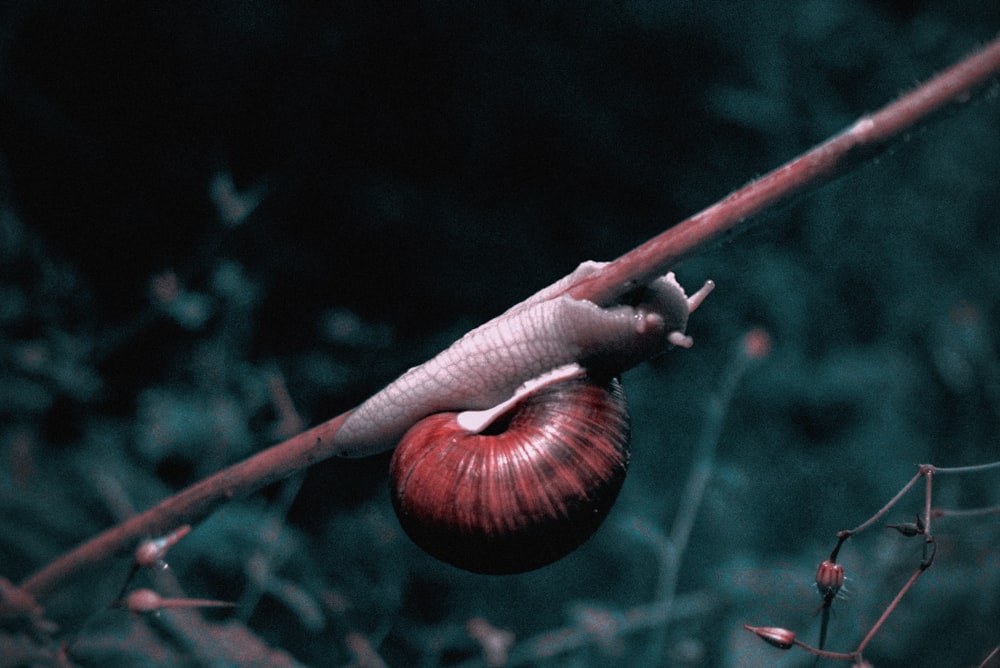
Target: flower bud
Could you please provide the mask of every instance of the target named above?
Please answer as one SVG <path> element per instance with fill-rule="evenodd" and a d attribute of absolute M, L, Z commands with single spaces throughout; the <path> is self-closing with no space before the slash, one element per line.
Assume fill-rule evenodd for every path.
<path fill-rule="evenodd" d="M 124 602 L 124 607 L 131 611 L 136 613 L 153 612 L 159 610 L 163 607 L 163 600 L 155 591 L 148 589 L 138 589 L 131 592 L 126 598 Z"/>
<path fill-rule="evenodd" d="M 915 523 L 887 524 L 887 528 L 891 528 L 896 530 L 907 537 L 912 537 L 918 535 L 923 535 L 925 532 L 925 527 L 923 521 L 918 514 Z"/>
<path fill-rule="evenodd" d="M 754 360 L 766 357 L 770 352 L 772 348 L 772 343 L 771 338 L 767 331 L 762 328 L 755 328 L 745 334 L 742 341 L 744 354 L 750 359 Z"/>
<path fill-rule="evenodd" d="M 822 598 L 826 601 L 828 601 L 835 597 L 843 585 L 845 578 L 843 566 L 830 560 L 824 560 L 819 565 L 816 573 L 815 580 L 817 588 Z"/>
<path fill-rule="evenodd" d="M 134 559 L 137 566 L 142 567 L 149 567 L 161 563 L 164 559 L 168 550 L 188 534 L 191 530 L 191 525 L 183 525 L 174 531 L 162 537 L 154 539 L 148 539 L 139 544 L 134 553 Z"/>
<path fill-rule="evenodd" d="M 787 629 L 776 627 L 755 627 L 744 624 L 744 629 L 752 632 L 769 644 L 777 648 L 785 650 L 791 648 L 795 643 L 795 633 Z"/>

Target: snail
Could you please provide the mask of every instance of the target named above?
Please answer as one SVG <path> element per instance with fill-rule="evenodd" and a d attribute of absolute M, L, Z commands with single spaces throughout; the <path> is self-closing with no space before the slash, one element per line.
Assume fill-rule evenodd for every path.
<path fill-rule="evenodd" d="M 714 287 L 710 281 L 689 298 L 671 273 L 630 294 L 622 303 L 604 307 L 565 295 L 565 288 L 602 266 L 589 261 L 568 276 L 469 333 L 427 363 L 411 369 L 349 414 L 335 436 L 342 456 L 364 456 L 397 446 L 390 467 L 391 500 L 404 530 L 416 544 L 436 558 L 469 571 L 496 574 L 525 572 L 557 561 L 587 540 L 606 517 L 623 483 L 629 459 L 629 418 L 618 374 L 672 345 L 687 347 L 693 342 L 684 333 L 689 315 Z"/>

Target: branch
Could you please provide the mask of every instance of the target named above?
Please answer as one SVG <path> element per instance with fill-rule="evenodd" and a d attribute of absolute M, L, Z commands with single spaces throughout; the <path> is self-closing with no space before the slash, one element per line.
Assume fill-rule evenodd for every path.
<path fill-rule="evenodd" d="M 567 286 L 566 292 L 573 297 L 608 306 L 636 286 L 646 285 L 686 257 L 755 214 L 794 195 L 821 186 L 881 148 L 904 131 L 909 131 L 946 105 L 965 101 L 978 86 L 1000 73 L 1000 37 L 982 49 L 876 113 L 863 117 L 839 134 L 613 261 L 599 272 Z M 197 523 L 230 499 L 243 496 L 318 462 L 340 454 L 333 439 L 349 411 L 219 472 L 169 498 L 145 512 L 90 539 L 33 574 L 22 583 L 23 590 L 39 598 L 51 592 L 73 576 L 112 557 L 128 554 L 145 538 L 164 534 L 181 525 Z"/>
<path fill-rule="evenodd" d="M 934 113 L 951 104 L 967 101 L 975 88 L 1000 74 L 1000 36 L 986 46 L 875 113 L 862 117 L 845 130 L 618 258 L 597 275 L 586 279 L 567 289 L 572 296 L 605 305 L 626 293 L 633 287 L 646 284 L 664 273 L 711 241 L 742 223 L 748 218 L 795 195 L 816 189 L 871 157 L 900 134 L 910 131 Z"/>

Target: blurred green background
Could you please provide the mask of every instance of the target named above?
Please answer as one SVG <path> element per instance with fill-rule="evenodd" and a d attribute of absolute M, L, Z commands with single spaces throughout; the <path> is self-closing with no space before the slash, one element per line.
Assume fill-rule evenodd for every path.
<path fill-rule="evenodd" d="M 83 539 L 219 468 L 281 439 L 297 424 L 281 407 L 285 389 L 303 423 L 314 424 L 344 411 L 469 329 L 589 259 L 611 259 L 872 111 L 998 33 L 1000 6 L 995 0 L 925 1 L 510 3 L 294 3 L 265 1 L 203 3 L 13 2 L 0 7 L 0 574 L 16 582 Z M 134 585 L 162 587 L 171 573 L 188 596 L 240 602 L 238 610 L 142 620 L 108 607 L 127 579 L 127 558 L 67 587 L 46 603 L 79 665 L 234 665 L 256 638 L 287 654 L 259 654 L 261 664 L 366 665 L 361 638 L 390 666 L 487 665 L 472 619 L 515 634 L 510 666 L 806 666 L 810 656 L 769 647 L 741 629 L 742 623 L 788 626 L 815 643 L 820 601 L 811 578 L 841 529 L 857 526 L 893 495 L 924 461 L 948 467 L 999 460 L 1000 107 L 993 87 L 835 183 L 772 212 L 677 268 L 691 290 L 710 277 L 719 287 L 689 324 L 695 348 L 671 353 L 626 375 L 634 425 L 632 469 L 609 521 L 587 545 L 557 564 L 525 576 L 485 577 L 458 572 L 420 553 L 398 530 L 386 493 L 387 457 L 317 464 L 297 487 L 280 484 L 220 512 L 171 551 L 169 573 L 140 574 Z M 938 559 L 871 644 L 865 657 L 876 666 L 977 666 L 1000 641 L 1000 527 L 994 515 L 938 522 Z M 746 330 L 767 329 L 774 351 L 747 373 L 728 408 L 707 493 L 679 573 L 674 621 L 657 618 L 666 573 L 664 544 L 712 397 Z M 834 603 L 828 646 L 851 650 L 920 561 L 919 541 L 876 527 L 843 547 L 848 596 Z M 937 478 L 934 505 L 969 508 L 1000 504 L 997 475 Z M 14 624 L 0 630 L 7 666 L 54 647 Z M 886 520 L 911 521 L 923 500 L 914 492 Z"/>

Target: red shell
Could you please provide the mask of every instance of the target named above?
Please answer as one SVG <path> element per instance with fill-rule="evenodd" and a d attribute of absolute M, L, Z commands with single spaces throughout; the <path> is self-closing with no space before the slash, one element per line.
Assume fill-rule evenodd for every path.
<path fill-rule="evenodd" d="M 433 556 L 458 567 L 478 573 L 502 574 L 528 571 L 555 562 L 585 542 L 605 519 L 625 479 L 629 457 L 629 420 L 623 392 L 617 380 L 601 384 L 577 378 L 548 386 L 529 396 L 482 434 L 471 434 L 457 425 L 455 413 L 435 414 L 419 422 L 403 437 L 392 458 L 390 478 L 393 505 L 404 529 L 412 540 Z"/>

